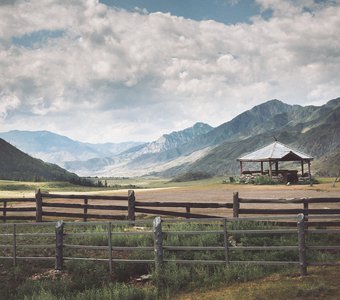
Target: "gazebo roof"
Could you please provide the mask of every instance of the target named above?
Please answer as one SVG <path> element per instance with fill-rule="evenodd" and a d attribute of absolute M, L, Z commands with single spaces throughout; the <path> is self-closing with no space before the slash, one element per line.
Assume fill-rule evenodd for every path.
<path fill-rule="evenodd" d="M 252 162 L 261 161 L 280 160 L 284 161 L 307 160 L 313 160 L 313 157 L 309 156 L 306 154 L 291 148 L 279 142 L 276 141 L 272 143 L 253 152 L 247 154 L 237 159 L 240 161 L 247 161 Z"/>

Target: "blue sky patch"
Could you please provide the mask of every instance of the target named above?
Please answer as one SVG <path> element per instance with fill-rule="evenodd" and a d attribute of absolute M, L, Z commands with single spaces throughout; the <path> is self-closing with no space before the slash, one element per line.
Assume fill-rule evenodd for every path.
<path fill-rule="evenodd" d="M 110 6 L 113 6 L 131 11 L 135 10 L 135 8 L 146 9 L 149 13 L 156 12 L 170 13 L 173 15 L 195 20 L 199 21 L 204 20 L 214 20 L 226 24 L 233 24 L 243 22 L 249 23 L 252 16 L 260 14 L 260 7 L 252 0 L 185 0 L 187 1 L 179 0 L 100 0 L 100 2 Z"/>
<path fill-rule="evenodd" d="M 41 30 L 26 34 L 25 34 L 21 36 L 14 37 L 12 38 L 12 42 L 14 45 L 26 47 L 34 47 L 35 45 L 39 45 L 45 43 L 50 39 L 52 39 L 62 37 L 65 31 L 63 30 L 52 30 L 54 31 L 48 30 Z"/>

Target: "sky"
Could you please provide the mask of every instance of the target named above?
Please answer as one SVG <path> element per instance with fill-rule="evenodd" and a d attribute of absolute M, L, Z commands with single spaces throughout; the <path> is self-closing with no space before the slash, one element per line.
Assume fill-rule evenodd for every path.
<path fill-rule="evenodd" d="M 152 141 L 164 134 L 190 127 L 197 122 L 204 122 L 216 126 L 228 121 L 242 112 L 268 100 L 277 99 L 289 104 L 310 105 L 320 105 L 340 96 L 340 0 L 170 0 L 43 0 L 0 0 L 0 131 L 19 130 L 48 130 L 80 141 L 97 143 L 101 142 Z"/>

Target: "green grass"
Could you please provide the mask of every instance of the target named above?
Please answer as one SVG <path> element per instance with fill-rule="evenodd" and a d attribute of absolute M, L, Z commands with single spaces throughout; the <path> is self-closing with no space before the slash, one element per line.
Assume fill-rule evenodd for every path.
<path fill-rule="evenodd" d="M 62 273 L 52 277 L 49 271 L 53 270 L 54 261 L 45 262 L 19 261 L 16 268 L 11 268 L 11 261 L 0 261 L 0 269 L 5 271 L 0 273 L 0 295 L 6 295 L 7 299 L 111 299 L 120 299 L 157 299 L 155 295 L 160 295 L 162 300 L 169 298 L 178 291 L 191 291 L 232 284 L 236 282 L 245 282 L 266 276 L 275 272 L 298 274 L 298 267 L 238 265 L 225 266 L 193 265 L 178 265 L 173 262 L 165 263 L 161 272 L 156 272 L 151 264 L 135 264 L 113 263 L 113 274 L 109 275 L 107 262 L 91 261 L 66 261 Z M 223 246 L 223 234 L 208 233 L 210 231 L 221 230 L 221 222 L 197 223 L 187 223 L 185 221 L 177 223 L 163 223 L 163 231 L 208 231 L 203 233 L 186 236 L 182 235 L 169 235 L 165 234 L 163 244 L 169 246 Z M 88 223 L 83 225 L 66 224 L 64 231 L 67 235 L 63 238 L 65 244 L 107 246 L 107 226 Z M 297 245 L 297 237 L 294 233 L 283 235 L 254 235 L 242 234 L 230 236 L 228 240 L 229 246 L 260 246 Z M 151 223 L 144 227 L 134 228 L 128 225 L 121 225 L 112 227 L 112 232 L 123 232 L 140 230 L 141 234 L 131 235 L 112 235 L 112 242 L 114 246 L 153 246 L 153 236 L 141 232 L 152 230 Z M 283 251 L 276 250 L 263 252 L 257 251 L 230 251 L 230 260 L 267 260 L 298 261 L 298 254 L 296 250 Z M 36 238 L 31 235 L 26 237 L 21 235 L 16 238 L 19 245 L 43 244 L 52 244 L 52 249 L 18 248 L 18 254 L 24 256 L 54 256 L 53 237 Z M 177 251 L 165 250 L 164 259 L 205 260 L 224 260 L 224 251 L 199 250 L 195 251 Z M 64 256 L 77 257 L 108 258 L 107 249 L 102 250 L 82 249 L 65 249 Z M 136 259 L 153 259 L 154 254 L 153 250 L 144 251 L 140 250 L 126 251 L 113 251 L 113 258 Z M 271 222 L 259 222 L 243 221 L 228 224 L 228 229 L 270 229 L 276 227 Z M 335 235 L 309 235 L 306 245 L 339 245 L 339 238 Z M 339 254 L 316 251 L 308 252 L 308 258 L 312 261 L 335 261 L 340 259 Z M 17 226 L 17 233 L 53 232 L 55 227 L 47 224 L 45 226 L 29 227 Z M 130 286 L 139 275 L 152 273 L 152 280 L 146 287 Z M 11 233 L 12 226 L 0 226 L 1 233 Z M 11 244 L 11 236 L 1 236 L 2 244 Z M 81 236 L 69 234 L 82 232 L 89 233 Z M 11 255 L 11 246 L 3 254 Z"/>
<path fill-rule="evenodd" d="M 136 178 L 107 178 L 99 179 L 103 182 L 107 181 L 108 187 L 92 187 L 80 186 L 65 182 L 59 182 L 55 181 L 49 182 L 30 182 L 18 181 L 0 180 L 0 192 L 11 191 L 33 193 L 38 189 L 49 192 L 81 192 L 106 191 L 116 189 L 128 189 L 151 188 L 190 187 L 191 186 L 195 187 L 200 186 L 205 186 L 221 184 L 224 178 L 225 177 L 215 177 L 207 179 L 185 182 L 172 182 L 171 179 L 147 178 L 140 177 Z M 93 180 L 98 181 L 98 179 L 93 179 Z"/>
<path fill-rule="evenodd" d="M 198 300 L 237 300 L 241 299 L 254 300 L 262 299 L 263 300 L 270 300 L 275 299 L 282 300 L 291 299 L 289 300 L 312 299 L 340 299 L 340 287 L 338 283 L 338 279 L 340 275 L 340 269 L 336 267 L 313 267 L 309 269 L 309 276 L 301 277 L 293 273 L 277 273 L 266 277 L 245 282 L 239 282 L 229 285 L 222 285 L 217 288 L 208 288 L 185 293 L 176 294 L 172 299 L 181 300 L 193 299 Z"/>
<path fill-rule="evenodd" d="M 53 192 L 53 191 L 68 192 L 74 191 L 75 192 L 81 192 L 94 191 L 107 190 L 103 187 L 100 188 L 96 187 L 88 187 L 75 185 L 67 182 L 52 181 L 50 182 L 30 182 L 16 181 L 0 180 L 0 191 L 18 191 L 23 192 L 34 193 L 38 188 L 44 191 Z"/>
<path fill-rule="evenodd" d="M 125 178 L 108 178 L 106 179 L 109 185 L 119 185 L 124 186 L 131 185 L 135 185 L 141 188 L 157 188 L 178 187 L 199 186 L 206 185 L 221 184 L 225 176 L 216 176 L 210 178 L 191 181 L 178 182 L 174 182 L 171 178 L 163 178 L 147 177 Z"/>
<path fill-rule="evenodd" d="M 318 184 L 319 183 L 326 183 L 333 184 L 336 178 L 334 177 L 317 177 Z"/>
<path fill-rule="evenodd" d="M 63 300 L 64 299 L 77 299 L 81 300 L 92 299 L 157 299 L 156 289 L 152 285 L 145 287 L 140 287 L 125 283 L 119 282 L 113 282 L 108 273 L 106 268 L 103 264 L 95 262 L 73 262 L 67 264 L 67 268 L 65 272 L 59 274 L 45 269 L 40 262 L 40 270 L 36 268 L 31 269 L 32 265 L 21 265 L 11 273 L 7 275 L 11 282 L 7 282 L 0 291 L 0 299 L 30 300 L 43 299 Z"/>

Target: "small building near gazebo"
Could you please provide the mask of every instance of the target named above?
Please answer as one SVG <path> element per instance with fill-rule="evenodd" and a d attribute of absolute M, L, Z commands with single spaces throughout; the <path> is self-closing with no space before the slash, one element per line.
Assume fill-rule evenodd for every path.
<path fill-rule="evenodd" d="M 311 162 L 314 158 L 302 152 L 291 148 L 277 141 L 272 143 L 253 152 L 247 154 L 237 159 L 240 163 L 240 171 L 241 175 L 249 174 L 253 175 L 254 174 L 269 175 L 270 179 L 274 176 L 282 176 L 284 181 L 293 183 L 298 181 L 298 170 L 287 170 L 279 169 L 279 162 L 294 162 L 299 161 L 301 164 L 301 176 L 307 177 L 308 176 L 311 180 Z M 247 163 L 256 163 L 256 162 L 260 163 L 260 170 L 250 171 L 244 171 L 244 164 Z M 307 164 L 307 171 L 305 174 L 304 167 L 305 164 Z M 267 164 L 268 168 L 266 170 L 264 164 Z"/>

